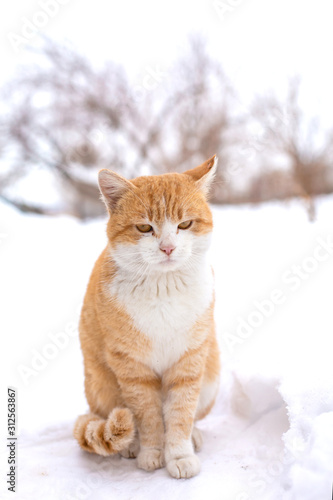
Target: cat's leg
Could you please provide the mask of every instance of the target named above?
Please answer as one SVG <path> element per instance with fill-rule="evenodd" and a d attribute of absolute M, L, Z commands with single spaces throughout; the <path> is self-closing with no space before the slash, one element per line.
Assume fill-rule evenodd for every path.
<path fill-rule="evenodd" d="M 218 392 L 219 384 L 219 378 L 218 376 L 213 380 L 203 380 L 201 388 L 197 407 L 195 416 L 195 420 L 199 420 L 205 417 L 209 413 L 213 406 Z M 202 447 L 203 441 L 202 435 L 200 429 L 194 426 L 192 433 L 192 441 L 195 451 L 200 451 Z"/>
<path fill-rule="evenodd" d="M 199 420 L 205 417 L 210 411 L 214 404 L 218 392 L 220 373 L 220 363 L 219 350 L 215 333 L 214 324 L 209 337 L 208 351 L 206 360 L 204 373 L 198 404 L 196 411 L 195 420 Z"/>
<path fill-rule="evenodd" d="M 129 448 L 135 436 L 135 427 L 133 415 L 129 409 L 125 408 L 114 373 L 108 368 L 100 364 L 91 352 L 90 356 L 85 358 L 85 390 L 91 413 L 79 416 L 76 421 L 73 434 L 82 448 L 87 451 L 96 453 L 105 456 L 117 453 Z"/>
<path fill-rule="evenodd" d="M 163 467 L 164 465 L 164 429 L 162 409 L 161 386 L 161 380 L 150 368 L 127 355 L 118 352 L 116 353 L 108 352 L 108 360 L 117 377 L 117 381 L 119 385 L 124 402 L 129 409 L 133 412 L 139 436 L 140 446 L 140 450 L 137 459 L 138 467 L 148 471 Z"/>
<path fill-rule="evenodd" d="M 199 420 L 205 417 L 209 413 L 213 406 L 218 392 L 219 384 L 220 361 L 219 356 L 219 351 L 214 329 L 213 327 L 210 338 L 204 375 L 200 391 L 200 394 L 195 416 L 195 420 Z M 203 441 L 201 431 L 194 426 L 192 434 L 192 440 L 195 451 L 200 451 Z"/>
<path fill-rule="evenodd" d="M 192 443 L 195 451 L 197 452 L 201 450 L 203 442 L 203 440 L 201 432 L 197 427 L 194 427 L 192 433 Z"/>
<path fill-rule="evenodd" d="M 166 393 L 166 399 L 164 405 L 164 417 L 166 430 L 165 441 L 165 457 L 168 470 L 171 476 L 178 478 L 188 478 L 194 476 L 200 472 L 200 462 L 198 458 L 194 453 L 192 437 L 195 415 L 200 393 L 207 349 L 204 345 L 195 350 L 190 350 L 174 365 L 163 375 L 163 386 Z"/>
<path fill-rule="evenodd" d="M 96 414 L 105 419 L 107 418 L 112 410 L 117 407 L 125 407 L 119 388 L 116 377 L 112 370 L 107 366 L 100 363 L 97 356 L 90 355 L 88 359 L 86 355 L 85 364 L 85 390 L 86 398 L 92 413 Z"/>
<path fill-rule="evenodd" d="M 213 406 L 218 392 L 219 384 L 219 378 L 218 376 L 213 380 L 208 380 L 204 379 L 201 387 L 200 394 L 196 411 L 195 420 L 199 420 L 202 419 L 209 413 Z"/>

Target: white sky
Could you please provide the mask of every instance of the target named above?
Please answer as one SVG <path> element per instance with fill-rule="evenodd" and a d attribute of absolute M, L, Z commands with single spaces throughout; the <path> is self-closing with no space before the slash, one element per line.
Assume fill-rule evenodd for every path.
<path fill-rule="evenodd" d="M 302 75 L 307 104 L 312 112 L 327 113 L 332 103 L 333 2 L 329 0 L 304 1 L 298 0 L 171 0 L 165 2 L 154 0 L 85 0 L 18 0 L 6 3 L 6 11 L 2 13 L 0 24 L 1 35 L 0 54 L 1 59 L 0 80 L 4 80 L 14 71 L 18 64 L 29 61 L 23 42 L 16 51 L 8 39 L 9 33 L 22 36 L 24 28 L 31 30 L 26 20 L 43 24 L 40 31 L 49 37 L 61 40 L 66 38 L 97 64 L 109 59 L 118 61 L 124 65 L 128 73 L 137 79 L 144 78 L 147 66 L 165 69 L 181 50 L 190 32 L 201 33 L 206 36 L 211 52 L 221 60 L 227 73 L 235 82 L 240 94 L 245 101 L 265 89 L 274 88 L 280 91 L 284 88 L 288 76 L 298 73 Z M 58 12 L 53 15 L 41 14 L 43 4 L 58 6 Z M 217 1 L 226 8 L 225 16 L 218 15 L 216 5 Z"/>

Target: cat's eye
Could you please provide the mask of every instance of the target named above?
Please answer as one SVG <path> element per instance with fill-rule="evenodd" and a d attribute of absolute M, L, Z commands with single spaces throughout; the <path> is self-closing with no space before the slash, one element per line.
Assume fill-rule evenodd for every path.
<path fill-rule="evenodd" d="M 190 219 L 189 221 L 185 221 L 179 224 L 178 227 L 180 229 L 187 229 L 192 225 L 192 221 Z"/>
<path fill-rule="evenodd" d="M 143 233 L 147 233 L 152 231 L 152 229 L 153 229 L 151 225 L 147 224 L 141 224 L 136 226 L 139 231 Z"/>

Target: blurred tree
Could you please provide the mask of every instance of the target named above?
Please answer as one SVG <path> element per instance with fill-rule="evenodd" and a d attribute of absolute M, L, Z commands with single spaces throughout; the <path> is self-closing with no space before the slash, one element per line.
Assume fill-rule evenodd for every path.
<path fill-rule="evenodd" d="M 4 157 L 8 168 L 3 180 L 1 192 L 5 197 L 5 188 L 27 174 L 32 167 L 47 168 L 61 183 L 65 203 L 64 210 L 81 218 L 102 214 L 104 209 L 100 202 L 96 181 L 97 171 L 101 168 L 111 168 L 130 178 L 145 173 L 156 174 L 171 171 L 179 171 L 196 165 L 216 152 L 220 157 L 219 177 L 213 197 L 216 202 L 223 197 L 223 166 L 228 154 L 228 147 L 237 141 L 235 129 L 240 125 L 232 114 L 232 89 L 219 65 L 209 57 L 202 41 L 194 37 L 189 43 L 188 52 L 163 79 L 163 85 L 146 85 L 131 87 L 121 67 L 111 63 L 101 70 L 96 69 L 70 47 L 46 41 L 38 55 L 40 59 L 37 65 L 24 72 L 4 90 L 3 98 L 6 108 L 3 126 L 6 145 L 10 154 Z M 22 209 L 21 201 L 12 196 L 10 200 Z M 32 211 L 41 210 L 30 205 Z"/>
<path fill-rule="evenodd" d="M 220 64 L 210 56 L 202 39 L 192 36 L 185 52 L 167 73 L 148 67 L 139 86 L 130 84 L 121 66 L 109 62 L 103 69 L 95 67 L 69 45 L 60 45 L 46 40 L 36 55 L 38 63 L 23 72 L 3 90 L 0 105 L 3 111 L 0 123 L 0 158 L 2 167 L 0 175 L 0 194 L 23 211 L 48 212 L 54 208 L 22 200 L 14 188 L 37 167 L 53 175 L 56 188 L 61 193 L 62 205 L 59 210 L 84 218 L 96 216 L 104 213 L 97 186 L 97 171 L 102 168 L 110 168 L 129 178 L 143 175 L 185 170 L 199 164 L 215 153 L 219 158 L 219 168 L 211 199 L 216 203 L 239 203 L 303 195 L 309 202 L 309 211 L 313 210 L 312 195 L 333 190 L 332 167 L 332 133 L 320 149 L 314 139 L 314 121 L 308 131 L 307 141 L 303 140 L 304 119 L 298 103 L 298 85 L 290 85 L 287 101 L 283 102 L 272 96 L 258 99 L 251 113 L 246 115 L 240 110 L 235 93 Z M 271 166 L 271 158 L 281 154 L 290 161 L 285 172 L 275 173 Z M 261 133 L 253 139 L 252 127 L 255 120 L 260 125 Z M 257 175 L 260 164 L 265 166 Z"/>
<path fill-rule="evenodd" d="M 38 166 L 49 169 L 61 182 L 66 202 L 66 210 L 82 218 L 103 213 L 103 209 L 100 205 L 97 184 L 89 179 L 89 170 L 122 163 L 121 158 L 126 158 L 125 149 L 137 139 L 129 127 L 129 122 L 134 124 L 136 120 L 135 109 L 128 106 L 128 92 L 126 80 L 120 68 L 110 64 L 101 71 L 94 70 L 83 57 L 67 47 L 46 42 L 40 55 L 42 59 L 38 65 L 25 72 L 7 87 L 4 93 L 4 99 L 7 105 L 4 127 L 4 135 L 10 154 L 9 161 L 11 165 L 8 175 L 12 183 L 14 171 L 16 180 L 27 174 L 32 167 Z M 100 148 L 98 143 L 102 138 L 105 144 Z M 120 134 L 123 144 L 117 139 Z"/>
<path fill-rule="evenodd" d="M 333 131 L 324 132 L 319 128 L 317 119 L 306 119 L 299 104 L 300 86 L 300 78 L 295 78 L 289 81 L 288 93 L 284 102 L 273 95 L 257 99 L 253 109 L 253 115 L 259 122 L 263 128 L 261 141 L 264 146 L 261 160 L 266 162 L 266 172 L 255 178 L 252 184 L 252 196 L 256 190 L 259 201 L 275 198 L 286 198 L 294 196 L 300 196 L 305 200 L 310 220 L 315 219 L 315 208 L 314 197 L 319 194 L 332 192 L 333 188 L 332 168 L 333 152 Z M 280 171 L 271 168 L 272 158 L 278 155 L 283 158 L 287 169 Z"/>

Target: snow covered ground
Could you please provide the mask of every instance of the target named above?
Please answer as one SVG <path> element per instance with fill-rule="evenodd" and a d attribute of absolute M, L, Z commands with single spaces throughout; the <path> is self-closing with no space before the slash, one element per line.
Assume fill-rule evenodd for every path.
<path fill-rule="evenodd" d="M 314 500 L 331 498 L 333 474 L 333 364 L 331 358 L 333 324 L 333 197 L 319 199 L 317 222 L 309 224 L 304 210 L 297 201 L 285 206 L 271 204 L 258 208 L 214 208 L 215 234 L 211 253 L 215 269 L 217 297 L 216 316 L 223 367 L 220 394 L 212 413 L 200 424 L 204 437 L 204 445 L 200 455 L 202 470 L 200 475 L 190 480 L 176 480 L 169 477 L 165 469 L 149 473 L 137 469 L 135 462 L 117 456 L 105 458 L 83 453 L 71 436 L 75 417 L 87 410 L 83 389 L 83 369 L 77 331 L 79 309 L 93 264 L 106 241 L 104 220 L 83 224 L 69 217 L 54 218 L 22 215 L 6 205 L 0 204 L 0 246 L 1 410 L 0 498 L 12 498 L 13 494 L 7 491 L 6 476 L 8 470 L 6 386 L 17 388 L 18 407 L 17 490 L 16 499 L 109 499 L 172 499 L 246 500 L 255 499 Z"/>

